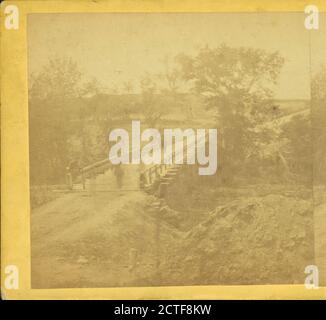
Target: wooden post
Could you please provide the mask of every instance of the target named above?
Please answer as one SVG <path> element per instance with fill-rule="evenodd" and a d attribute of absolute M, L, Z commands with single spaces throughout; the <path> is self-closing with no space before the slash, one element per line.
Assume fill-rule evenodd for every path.
<path fill-rule="evenodd" d="M 87 189 L 86 188 L 86 180 L 84 171 L 82 171 L 82 180 L 83 190 Z"/>
<path fill-rule="evenodd" d="M 160 170 L 160 165 L 156 165 L 155 169 L 156 175 L 156 179 L 159 179 L 160 178 L 160 174 L 161 168 Z"/>
<path fill-rule="evenodd" d="M 66 176 L 67 184 L 70 190 L 71 188 L 71 191 L 73 187 L 73 183 L 72 174 L 70 170 L 70 168 L 67 168 Z"/>
<path fill-rule="evenodd" d="M 149 168 L 147 172 L 148 172 L 148 183 L 151 184 L 152 184 L 152 183 L 151 168 Z"/>
<path fill-rule="evenodd" d="M 167 192 L 167 188 L 169 184 L 168 182 L 162 182 L 161 184 L 160 182 L 159 191 L 159 196 L 160 198 L 164 198 L 166 196 Z"/>
<path fill-rule="evenodd" d="M 96 193 L 96 175 L 93 173 L 91 173 L 90 182 L 90 186 L 89 184 L 90 190 L 90 195 L 94 196 Z"/>
<path fill-rule="evenodd" d="M 146 178 L 144 172 L 141 172 L 139 175 L 139 185 L 141 189 L 145 187 L 144 186 L 146 183 Z"/>

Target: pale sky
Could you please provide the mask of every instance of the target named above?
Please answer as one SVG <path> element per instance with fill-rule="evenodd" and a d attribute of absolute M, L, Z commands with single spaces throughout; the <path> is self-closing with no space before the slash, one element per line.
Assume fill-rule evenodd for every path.
<path fill-rule="evenodd" d="M 29 16 L 28 23 L 29 73 L 38 72 L 50 58 L 64 56 L 72 57 L 87 76 L 96 78 L 106 86 L 111 87 L 115 84 L 120 85 L 124 82 L 130 80 L 136 84 L 142 76 L 147 73 L 158 73 L 162 71 L 163 65 L 160 61 L 166 55 L 173 56 L 179 53 L 193 54 L 198 48 L 207 44 L 211 47 L 217 46 L 223 43 L 232 46 L 245 46 L 259 48 L 271 51 L 278 51 L 286 60 L 280 77 L 279 84 L 275 89 L 276 97 L 284 99 L 301 99 L 310 97 L 309 32 L 320 32 L 304 30 L 304 13 L 239 13 L 165 14 L 113 13 L 99 14 L 33 14 Z M 321 32 L 317 37 L 313 35 L 311 43 L 326 42 Z M 316 57 L 314 65 L 324 58 L 320 55 L 312 54 L 312 58 Z M 319 51 L 326 53 L 326 45 Z M 325 26 L 320 19 L 321 29 Z"/>

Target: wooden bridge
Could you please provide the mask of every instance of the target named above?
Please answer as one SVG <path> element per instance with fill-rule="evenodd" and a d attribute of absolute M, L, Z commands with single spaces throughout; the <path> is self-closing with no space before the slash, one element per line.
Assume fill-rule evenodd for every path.
<path fill-rule="evenodd" d="M 128 186 L 130 186 L 130 179 L 133 180 L 132 190 L 138 189 L 143 190 L 148 193 L 153 194 L 159 197 L 164 197 L 167 188 L 174 180 L 181 171 L 183 164 L 173 164 L 174 160 L 182 152 L 184 157 L 187 153 L 187 148 L 195 148 L 195 140 L 191 143 L 184 143 L 184 141 L 178 141 L 178 143 L 173 143 L 171 157 L 168 162 L 172 164 L 165 164 L 146 165 L 142 164 L 136 165 L 132 164 L 126 165 L 120 165 L 124 168 L 129 167 L 128 172 L 134 177 L 130 178 L 130 176 L 123 178 L 128 180 Z M 92 189 L 92 186 L 101 184 L 105 184 L 105 182 L 100 183 L 97 181 L 101 175 L 105 176 L 108 171 L 114 171 L 117 166 L 112 164 L 110 159 L 108 158 L 84 167 L 73 173 L 71 168 L 67 168 L 67 184 L 71 190 L 75 189 L 86 190 Z M 110 179 L 115 179 L 113 174 Z M 106 181 L 107 185 L 109 185 L 110 181 Z M 135 183 L 135 179 L 137 179 L 138 183 Z M 205 138 L 207 142 L 207 133 Z"/>

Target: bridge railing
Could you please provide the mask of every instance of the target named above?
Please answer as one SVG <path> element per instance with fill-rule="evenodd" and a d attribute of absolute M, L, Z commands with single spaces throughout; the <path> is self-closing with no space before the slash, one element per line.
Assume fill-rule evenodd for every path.
<path fill-rule="evenodd" d="M 166 164 L 157 164 L 149 167 L 142 171 L 140 175 L 140 188 L 148 186 L 154 183 L 156 180 L 161 178 L 167 171 L 168 165 Z"/>
<path fill-rule="evenodd" d="M 162 178 L 168 171 L 170 169 L 176 166 L 176 164 L 173 164 L 173 159 L 177 159 L 175 158 L 182 152 L 183 156 L 188 153 L 187 152 L 188 148 L 193 147 L 195 148 L 196 144 L 196 140 L 195 140 L 191 143 L 189 145 L 182 140 L 179 145 L 179 146 L 174 142 L 172 145 L 172 153 L 170 157 L 169 161 L 172 164 L 159 164 L 153 165 L 143 170 L 140 175 L 141 183 L 140 182 L 141 187 L 145 187 L 151 185 L 156 181 Z M 208 134 L 206 133 L 204 137 L 206 140 L 208 135 Z"/>
<path fill-rule="evenodd" d="M 111 167 L 112 165 L 109 159 L 105 159 L 96 162 L 81 169 L 81 173 L 83 189 L 85 190 L 86 186 L 86 179 L 89 178 L 95 177 L 99 174 L 101 174 L 103 173 Z"/>
<path fill-rule="evenodd" d="M 170 164 L 165 164 L 167 163 L 153 165 L 143 170 L 140 174 L 140 187 L 146 187 L 147 185 L 151 185 L 156 181 L 161 178 L 167 173 L 169 169 L 174 167 L 177 165 L 173 164 L 173 160 L 182 152 L 184 156 L 190 146 L 195 148 L 196 140 L 194 140 L 191 144 L 180 142 L 179 146 L 174 142 L 172 145 L 172 151 Z M 96 162 L 90 165 L 84 167 L 80 169 L 77 176 L 81 178 L 82 185 L 84 190 L 86 189 L 86 179 L 94 177 L 99 174 L 103 173 L 111 167 L 112 167 L 112 158 L 108 158 Z M 67 183 L 72 190 L 74 180 L 73 182 L 74 178 L 70 168 L 67 168 Z M 206 140 L 207 135 L 206 133 L 205 138 Z M 129 152 L 132 153 L 133 149 Z"/>
<path fill-rule="evenodd" d="M 112 165 L 109 159 L 105 159 L 93 163 L 93 164 L 84 167 L 80 169 L 79 170 L 76 174 L 73 174 L 72 170 L 68 167 L 66 171 L 67 182 L 68 186 L 72 189 L 76 179 L 81 179 L 81 182 L 84 190 L 86 187 L 86 179 L 94 177 L 99 174 L 104 173 Z"/>

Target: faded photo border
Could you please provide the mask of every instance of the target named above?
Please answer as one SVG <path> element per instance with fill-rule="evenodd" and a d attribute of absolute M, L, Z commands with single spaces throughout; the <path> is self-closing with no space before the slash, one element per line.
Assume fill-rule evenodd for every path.
<path fill-rule="evenodd" d="M 326 288 L 308 289 L 303 285 L 285 285 L 195 286 L 100 288 L 48 289 L 31 289 L 31 259 L 29 173 L 28 100 L 27 51 L 27 18 L 28 14 L 43 13 L 150 13 L 185 12 L 189 13 L 204 12 L 298 12 L 304 14 L 305 7 L 310 4 L 316 5 L 320 12 L 326 12 L 326 2 L 321 0 L 311 2 L 298 0 L 289 0 L 281 2 L 274 2 L 266 0 L 236 0 L 232 1 L 222 0 L 213 2 L 208 0 L 158 1 L 139 0 L 129 1 L 118 0 L 114 1 L 6 1 L 1 3 L 1 293 L 3 299 L 163 299 L 326 299 Z M 19 28 L 14 30 L 7 30 L 4 25 L 5 8 L 10 5 L 16 5 L 19 11 Z M 19 274 L 18 288 L 9 290 L 4 288 L 6 273 L 6 267 L 11 265 L 17 266 Z"/>

